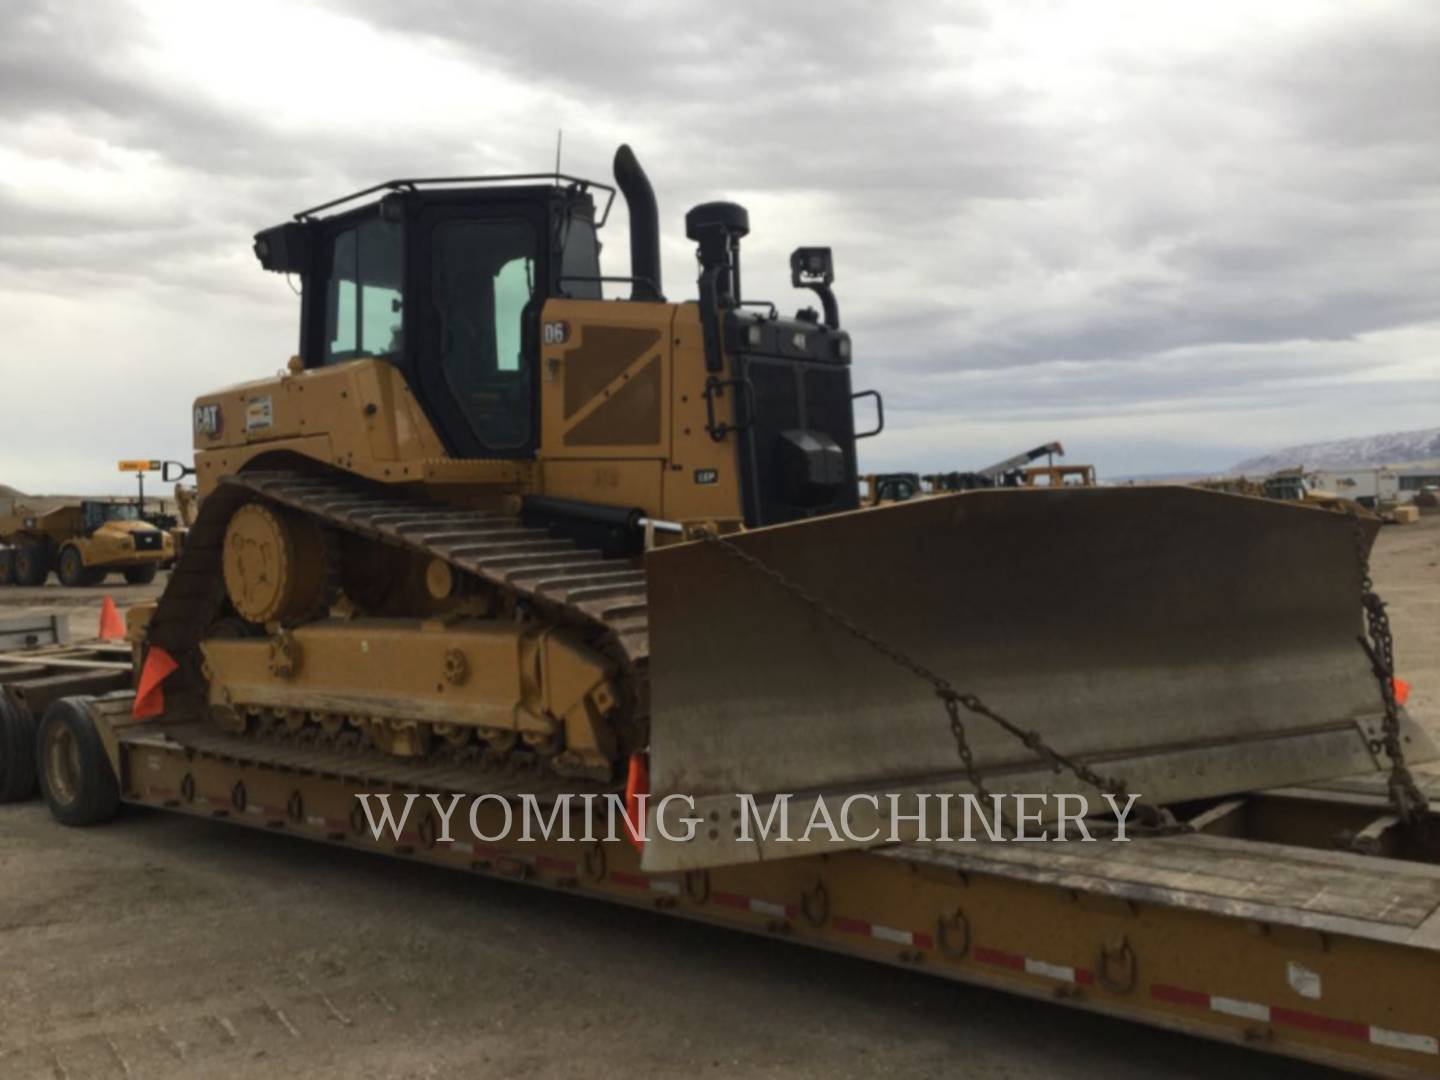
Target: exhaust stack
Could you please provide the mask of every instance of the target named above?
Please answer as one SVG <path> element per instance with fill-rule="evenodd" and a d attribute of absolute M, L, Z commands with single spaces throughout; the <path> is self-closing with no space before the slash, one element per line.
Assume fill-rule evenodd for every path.
<path fill-rule="evenodd" d="M 616 151 L 613 166 L 615 180 L 627 203 L 630 219 L 629 237 L 630 241 L 632 286 L 631 301 L 663 301 L 659 233 L 658 207 L 652 185 L 630 146 L 623 143 Z"/>

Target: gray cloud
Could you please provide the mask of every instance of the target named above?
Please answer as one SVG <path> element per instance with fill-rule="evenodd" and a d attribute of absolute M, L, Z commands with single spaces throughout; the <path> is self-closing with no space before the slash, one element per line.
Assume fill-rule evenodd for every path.
<path fill-rule="evenodd" d="M 939 417 L 986 432 L 998 456 L 1028 423 L 1070 425 L 1096 438 L 1112 412 L 1135 420 L 1105 445 L 1117 470 L 1138 471 L 1158 444 L 1216 463 L 1235 459 L 1236 434 L 1175 418 L 1229 414 L 1262 450 L 1276 422 L 1255 404 L 1288 400 L 1296 416 L 1287 440 L 1433 423 L 1419 414 L 1440 376 L 1440 156 L 1433 152 L 1440 119 L 1440 12 L 1426 2 L 1334 6 L 1279 26 L 1233 19 L 1210 40 L 1126 38 L 1122 23 L 1083 48 L 1054 38 L 1066 4 L 959 2 L 906 10 L 859 0 L 826 5 L 626 3 L 475 4 L 458 0 L 324 0 L 296 10 L 315 21 L 336 15 L 377 36 L 387 56 L 418 55 L 486 82 L 472 97 L 447 82 L 395 78 L 385 64 L 297 86 L 313 109 L 260 106 L 243 92 L 219 93 L 202 71 L 150 61 L 176 47 L 154 11 L 118 1 L 85 5 L 4 0 L 0 4 L 0 147 L 66 185 L 0 178 L 0 320 L 27 328 L 29 348 L 87 355 L 81 327 L 175 377 L 173 439 L 183 441 L 183 400 L 216 383 L 266 373 L 290 348 L 293 296 L 248 259 L 249 235 L 298 207 L 389 176 L 546 167 L 555 129 L 564 126 L 567 169 L 602 173 L 616 141 L 633 141 L 656 182 L 664 215 L 667 291 L 690 296 L 693 263 L 679 223 L 688 204 L 735 196 L 753 209 L 745 276 L 752 293 L 793 305 L 784 256 L 798 242 L 835 244 L 842 307 L 857 344 L 857 384 L 883 386 L 898 419 L 876 458 L 959 465 L 921 427 Z M 388 79 L 413 121 L 366 126 L 354 115 L 349 81 Z M 46 334 L 31 316 L 84 298 L 114 306 L 112 323 L 79 318 Z M 624 272 L 623 207 L 607 246 L 611 272 Z M 34 424 L 73 400 L 31 393 Z M 296 78 L 255 56 L 257 83 Z M 0 470 L 36 466 L 0 444 Z M 148 303 L 167 312 L 161 330 L 142 311 Z M 292 19 L 277 20 L 268 33 L 292 33 Z M 316 63 L 335 61 L 316 40 Z"/>
<path fill-rule="evenodd" d="M 358 0 L 335 9 L 360 14 L 396 33 L 419 37 L 490 68 L 603 105 L 639 132 L 653 132 L 662 142 L 664 176 L 678 189 L 853 193 L 879 218 L 901 218 L 901 227 L 911 224 L 910 214 L 890 215 L 896 203 L 918 198 L 953 201 L 968 197 L 1014 199 L 1034 192 L 1062 161 L 1053 142 L 1012 121 L 1013 114 L 1036 104 L 1036 95 L 1016 87 L 983 91 L 957 80 L 970 64 L 941 45 L 941 33 L 983 34 L 988 18 L 984 5 L 968 2 L 929 5 L 926 18 L 900 18 L 892 6 L 870 0 L 845 0 L 820 7 L 747 2 L 705 7 L 657 2 L 610 6 L 576 2 L 499 8 L 450 0 L 423 0 L 400 6 L 377 0 Z M 582 133 L 583 141 L 605 148 L 609 140 Z"/>

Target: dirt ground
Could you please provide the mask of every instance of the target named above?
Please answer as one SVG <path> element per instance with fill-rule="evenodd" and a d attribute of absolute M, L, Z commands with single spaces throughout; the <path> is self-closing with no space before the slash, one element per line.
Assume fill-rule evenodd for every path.
<path fill-rule="evenodd" d="M 1062 1076 L 1320 1075 L 1316 1070 L 1219 1045 L 791 946 L 583 900 L 159 813 L 128 810 L 112 826 L 71 831 L 54 824 L 41 802 L 0 807 L 0 1078 L 379 1077 L 739 1075 L 768 1078 L 975 1075 L 1016 1079 Z M 1391 603 L 1401 672 L 1413 683 L 1412 709 L 1440 729 L 1440 515 L 1383 531 L 1374 563 L 1377 585 Z M 76 635 L 92 634 L 105 589 L 80 590 L 0 589 L 0 609 L 70 610 Z M 121 606 L 159 591 L 157 586 L 109 588 Z"/>

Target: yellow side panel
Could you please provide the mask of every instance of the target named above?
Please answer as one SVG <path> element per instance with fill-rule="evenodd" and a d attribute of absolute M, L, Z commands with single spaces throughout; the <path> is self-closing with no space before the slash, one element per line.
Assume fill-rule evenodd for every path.
<path fill-rule="evenodd" d="M 398 370 L 383 360 L 366 359 L 306 370 L 235 386 L 198 398 L 195 408 L 194 437 L 201 494 L 206 493 L 216 480 L 259 454 L 282 450 L 299 453 L 378 480 L 414 480 L 427 474 L 424 466 L 446 457 L 443 445 Z"/>
<path fill-rule="evenodd" d="M 702 332 L 696 303 L 678 304 L 672 330 L 672 383 L 675 394 L 671 416 L 671 459 L 664 475 L 663 518 L 679 521 L 732 521 L 741 519 L 737 435 L 728 434 L 718 442 L 707 432 L 706 379 Z M 714 400 L 715 421 L 733 425 L 735 421 L 733 390 Z M 725 371 L 720 373 L 721 378 L 729 378 L 728 360 Z"/>
<path fill-rule="evenodd" d="M 640 509 L 651 515 L 659 516 L 662 496 L 662 473 L 664 462 L 656 460 L 614 459 L 573 459 L 569 460 L 548 460 L 542 463 L 542 490 L 545 495 L 611 506 Z"/>
<path fill-rule="evenodd" d="M 541 371 L 542 486 L 545 494 L 642 509 L 651 515 L 678 521 L 731 520 L 740 517 L 734 435 L 716 443 L 706 432 L 705 369 L 697 306 L 606 301 L 551 300 L 543 312 Z M 716 417 L 733 423 L 732 400 L 720 399 Z"/>
<path fill-rule="evenodd" d="M 670 329 L 675 308 L 668 304 L 591 301 L 553 300 L 546 304 L 543 316 L 541 367 L 541 460 L 638 458 L 663 459 L 669 457 Z"/>

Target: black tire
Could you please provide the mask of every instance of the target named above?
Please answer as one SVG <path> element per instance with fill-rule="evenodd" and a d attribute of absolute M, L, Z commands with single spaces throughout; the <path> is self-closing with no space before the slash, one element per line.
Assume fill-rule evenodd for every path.
<path fill-rule="evenodd" d="M 123 571 L 126 582 L 133 585 L 141 585 L 153 583 L 157 575 L 158 567 L 155 563 L 127 568 Z"/>
<path fill-rule="evenodd" d="M 14 584 L 14 549 L 8 545 L 0 543 L 0 586 Z"/>
<path fill-rule="evenodd" d="M 14 578 L 17 585 L 33 587 L 44 585 L 50 571 L 50 559 L 49 552 L 44 544 L 28 539 L 15 545 L 14 554 Z"/>
<path fill-rule="evenodd" d="M 57 575 L 62 585 L 69 587 L 81 587 L 98 585 L 103 578 L 104 572 L 95 568 L 88 568 L 84 565 L 83 558 L 78 548 L 71 545 L 62 549 L 57 564 Z"/>
<path fill-rule="evenodd" d="M 69 826 L 85 826 L 109 821 L 119 809 L 119 785 L 108 756 L 83 698 L 69 697 L 54 701 L 43 714 L 36 737 L 36 767 L 41 791 L 55 820 Z"/>
<path fill-rule="evenodd" d="M 0 803 L 24 801 L 33 797 L 37 787 L 35 741 L 35 723 L 29 712 L 16 706 L 0 690 Z"/>

